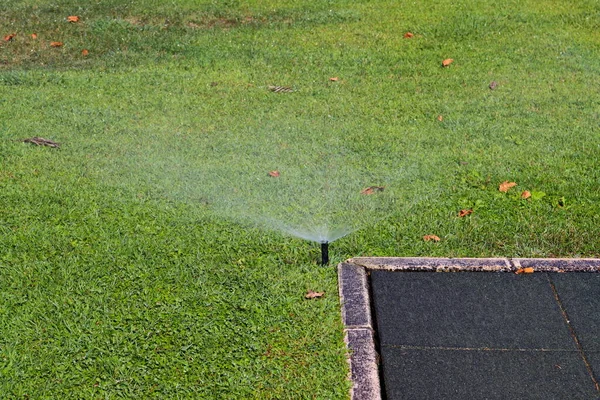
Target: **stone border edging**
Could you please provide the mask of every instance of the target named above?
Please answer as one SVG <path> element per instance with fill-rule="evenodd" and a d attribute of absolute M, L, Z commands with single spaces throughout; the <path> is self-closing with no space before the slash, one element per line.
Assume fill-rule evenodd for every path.
<path fill-rule="evenodd" d="M 342 318 L 344 325 L 345 342 L 350 353 L 348 361 L 350 365 L 350 378 L 352 382 L 351 400 L 382 400 L 382 395 L 379 374 L 379 356 L 376 351 L 375 334 L 372 318 L 367 271 L 373 269 L 397 271 L 450 272 L 470 271 L 491 272 L 515 272 L 521 268 L 533 268 L 533 272 L 600 272 L 600 259 L 547 259 L 525 258 L 444 258 L 394 257 L 357 257 L 338 264 L 338 281 Z"/>
<path fill-rule="evenodd" d="M 376 351 L 374 333 L 372 322 L 366 269 L 362 266 L 349 263 L 339 263 L 338 268 L 338 283 L 342 314 L 342 320 L 344 324 L 344 339 L 350 354 L 348 361 L 350 365 L 350 379 L 352 383 L 351 394 L 351 400 L 381 400 L 381 391 L 379 375 L 379 357 Z"/>

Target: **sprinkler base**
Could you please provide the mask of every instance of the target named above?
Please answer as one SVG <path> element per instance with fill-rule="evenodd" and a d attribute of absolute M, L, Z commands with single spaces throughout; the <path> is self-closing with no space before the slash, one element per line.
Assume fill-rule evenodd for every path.
<path fill-rule="evenodd" d="M 328 265 L 329 263 L 329 258 L 328 249 L 329 243 L 327 242 L 322 242 L 321 245 L 321 265 Z"/>

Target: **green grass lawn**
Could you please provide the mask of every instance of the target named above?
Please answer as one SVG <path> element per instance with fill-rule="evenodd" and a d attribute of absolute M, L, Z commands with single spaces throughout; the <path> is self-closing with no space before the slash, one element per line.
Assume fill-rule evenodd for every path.
<path fill-rule="evenodd" d="M 14 0 L 0 8 L 0 391 L 5 398 L 347 398 L 349 386 L 334 264 L 352 256 L 553 257 L 592 257 L 600 255 L 600 4 L 590 0 L 388 2 L 384 1 L 132 1 Z M 354 232 L 330 245 L 331 268 L 318 267 L 318 245 L 279 233 L 272 219 L 309 229 L 322 222 L 330 228 L 345 227 Z M 61 143 L 57 150 L 21 142 L 36 135 Z M 386 189 L 369 197 L 357 193 L 372 184 Z M 305 300 L 307 290 L 326 291 L 323 299 Z M 292 93 L 272 93 L 269 85 L 291 86 Z M 503 180 L 518 183 L 506 194 L 497 189 Z M 421 239 L 428 234 L 440 236 L 439 243 Z M 271 169 L 281 171 L 279 179 L 266 176 Z M 81 17 L 77 24 L 65 21 L 70 14 Z M 447 58 L 455 60 L 447 68 L 440 65 Z M 474 213 L 457 217 L 466 208 Z"/>

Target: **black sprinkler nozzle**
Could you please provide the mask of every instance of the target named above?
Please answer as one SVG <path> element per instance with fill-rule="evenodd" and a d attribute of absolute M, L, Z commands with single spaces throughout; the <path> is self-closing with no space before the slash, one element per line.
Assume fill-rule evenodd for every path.
<path fill-rule="evenodd" d="M 321 245 L 321 265 L 325 266 L 326 265 L 329 263 L 329 258 L 328 249 L 329 243 L 327 242 L 322 242 Z"/>

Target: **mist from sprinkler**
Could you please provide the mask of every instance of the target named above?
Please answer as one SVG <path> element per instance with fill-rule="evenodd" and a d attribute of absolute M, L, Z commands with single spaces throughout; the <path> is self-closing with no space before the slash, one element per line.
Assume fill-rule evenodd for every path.
<path fill-rule="evenodd" d="M 140 187 L 157 198 L 167 198 L 197 206 L 197 210 L 237 222 L 255 225 L 320 244 L 322 265 L 329 264 L 329 244 L 347 235 L 406 209 L 424 197 L 418 189 L 426 186 L 414 183 L 421 181 L 421 156 L 416 152 L 385 152 L 385 147 L 379 146 L 376 155 L 357 140 L 345 140 L 349 133 L 334 123 L 316 128 L 311 121 L 294 120 L 262 127 L 250 126 L 218 131 L 218 135 L 191 135 L 183 137 L 155 131 L 151 141 L 135 142 L 135 146 L 120 147 L 111 153 L 118 157 L 106 156 L 106 177 L 113 177 L 120 186 L 127 189 Z M 361 136 L 377 135 L 377 131 L 364 131 Z M 370 187 L 378 187 L 376 191 L 364 191 Z M 276 169 L 277 174 L 268 174 Z"/>

